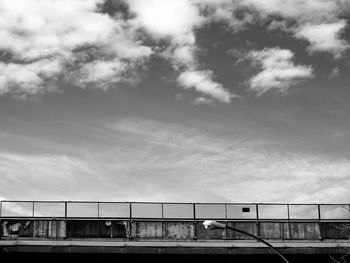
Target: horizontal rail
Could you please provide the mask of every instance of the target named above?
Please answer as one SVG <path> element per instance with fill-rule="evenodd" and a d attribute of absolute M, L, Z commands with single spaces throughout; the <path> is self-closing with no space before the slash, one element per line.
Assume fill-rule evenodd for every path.
<path fill-rule="evenodd" d="M 317 221 L 336 220 L 350 220 L 350 204 L 313 204 L 305 203 L 301 204 L 289 203 L 224 203 L 215 202 L 197 203 L 163 202 L 135 202 L 91 201 L 57 201 L 39 200 L 35 201 L 25 200 L 2 200 L 0 206 L 0 218 L 102 218 L 117 218 L 140 219 L 144 218 L 149 219 L 161 219 L 166 220 L 176 218 L 180 220 L 203 220 L 207 219 L 226 220 L 270 220 L 274 221 L 279 220 L 285 220 L 289 221 L 298 220 L 313 220 Z"/>

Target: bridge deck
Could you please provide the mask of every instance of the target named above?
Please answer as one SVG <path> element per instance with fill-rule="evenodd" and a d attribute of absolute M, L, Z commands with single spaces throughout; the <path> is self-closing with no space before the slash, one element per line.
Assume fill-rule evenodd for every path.
<path fill-rule="evenodd" d="M 232 227 L 240 229 L 267 240 L 287 253 L 344 253 L 349 247 L 350 228 L 349 211 L 349 205 L 337 204 L 299 204 L 219 204 L 139 203 L 83 202 L 1 201 L 0 216 L 0 246 L 2 251 L 77 252 L 144 253 L 197 253 L 201 254 L 212 253 L 224 254 L 241 253 L 272 253 L 263 245 L 244 235 L 227 229 L 210 231 L 204 228 L 203 221 L 209 219 L 214 219 L 223 222 Z"/>

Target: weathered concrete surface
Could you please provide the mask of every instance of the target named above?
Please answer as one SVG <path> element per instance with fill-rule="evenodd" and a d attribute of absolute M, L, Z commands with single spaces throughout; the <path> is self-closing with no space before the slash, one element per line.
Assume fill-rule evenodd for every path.
<path fill-rule="evenodd" d="M 1 239 L 8 239 L 35 238 L 42 239 L 74 239 L 105 238 L 136 239 L 139 241 L 161 239 L 165 241 L 178 240 L 188 241 L 197 240 L 249 240 L 250 238 L 245 235 L 229 230 L 219 230 L 209 231 L 203 227 L 203 221 L 169 221 L 171 220 L 147 221 L 111 220 L 98 219 L 100 220 L 64 220 L 60 219 L 34 220 L 23 220 L 7 219 L 1 221 Z M 261 222 L 249 221 L 243 222 L 226 222 L 230 226 L 245 231 L 268 240 L 295 240 L 316 241 L 324 239 L 330 239 L 349 240 L 350 232 L 350 224 L 345 222 L 277 222 L 263 221 Z"/>
<path fill-rule="evenodd" d="M 258 262 L 281 263 L 281 259 L 277 256 L 272 254 L 194 254 L 143 254 L 111 253 L 1 253 L 1 262 L 31 262 L 42 263 L 82 262 L 86 263 L 93 262 L 144 262 L 161 263 L 165 262 L 170 263 L 192 263 L 196 262 L 207 263 L 230 262 L 241 263 L 254 263 Z M 327 263 L 332 262 L 327 254 L 302 254 L 298 255 L 292 254 L 285 255 L 291 263 L 308 263 L 312 262 L 323 263 Z M 332 255 L 336 258 L 340 260 L 341 255 Z"/>
<path fill-rule="evenodd" d="M 155 241 L 129 241 L 125 242 L 119 241 L 83 240 L 47 241 L 49 240 L 0 240 L 0 252 L 20 252 L 43 253 L 136 253 L 155 254 L 159 253 L 178 254 L 272 254 L 271 250 L 264 245 L 254 241 L 239 241 L 203 242 L 193 241 L 189 242 Z M 272 242 L 272 244 L 285 254 L 339 254 L 346 253 L 350 247 L 350 243 L 337 241 L 327 242 L 279 242 Z"/>
<path fill-rule="evenodd" d="M 132 236 L 136 238 L 150 239 L 157 239 L 162 238 L 163 234 L 163 229 L 162 222 L 145 222 L 139 221 L 141 222 L 133 222 L 132 225 Z"/>
<path fill-rule="evenodd" d="M 164 234 L 164 238 L 167 239 L 174 240 L 172 239 L 183 240 L 190 240 L 194 238 L 194 227 L 195 229 L 193 222 L 164 222 L 163 224 Z"/>

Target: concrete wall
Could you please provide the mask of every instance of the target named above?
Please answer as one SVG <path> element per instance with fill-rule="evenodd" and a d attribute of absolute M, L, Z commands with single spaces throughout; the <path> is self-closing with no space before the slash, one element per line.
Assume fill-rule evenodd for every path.
<path fill-rule="evenodd" d="M 1 237 L 5 239 L 28 238 L 60 239 L 89 238 L 116 238 L 129 240 L 131 237 L 137 240 L 154 240 L 158 239 L 171 240 L 223 240 L 227 239 L 232 240 L 244 240 L 250 238 L 242 234 L 229 230 L 216 230 L 210 231 L 204 228 L 202 221 L 192 222 L 194 221 L 132 221 L 131 226 L 128 220 L 56 220 L 1 220 Z M 227 222 L 230 226 L 247 232 L 256 235 L 260 235 L 263 239 L 279 240 L 283 239 L 304 240 L 335 239 L 349 239 L 350 233 L 350 225 L 346 223 L 336 222 L 325 222 L 320 224 L 316 222 L 261 222 L 258 226 L 256 222 L 249 222 Z"/>

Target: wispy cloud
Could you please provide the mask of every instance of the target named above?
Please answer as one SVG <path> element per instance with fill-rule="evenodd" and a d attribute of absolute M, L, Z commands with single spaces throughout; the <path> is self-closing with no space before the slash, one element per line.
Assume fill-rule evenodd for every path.
<path fill-rule="evenodd" d="M 271 90 L 277 91 L 283 94 L 285 94 L 290 87 L 297 84 L 302 80 L 305 80 L 313 77 L 313 70 L 311 66 L 299 65 L 295 65 L 292 61 L 294 54 L 290 50 L 277 48 L 273 48 L 269 49 L 265 49 L 258 51 L 250 51 L 246 56 L 256 64 L 260 65 L 263 70 L 249 80 L 250 89 L 254 91 L 259 95 Z"/>
<path fill-rule="evenodd" d="M 177 79 L 180 84 L 186 89 L 194 88 L 195 90 L 199 92 L 210 96 L 221 102 L 225 103 L 229 103 L 234 95 L 227 90 L 220 84 L 212 80 L 213 71 L 186 71 L 181 73 Z"/>
<path fill-rule="evenodd" d="M 203 97 L 197 97 L 196 99 L 191 102 L 195 105 L 202 105 L 200 104 L 208 105 L 212 105 L 214 104 L 214 100 L 209 98 Z"/>
<path fill-rule="evenodd" d="M 288 151 L 275 148 L 273 141 L 247 140 L 241 137 L 233 138 L 218 137 L 215 132 L 203 131 L 180 124 L 133 118 L 105 123 L 103 137 L 115 138 L 110 146 L 91 149 L 76 149 L 75 154 L 33 154 L 0 152 L 0 171 L 2 178 L 0 184 L 4 199 L 38 199 L 113 200 L 126 201 L 130 200 L 171 201 L 222 201 L 263 202 L 272 201 L 319 202 L 344 201 L 348 199 L 350 160 Z"/>
<path fill-rule="evenodd" d="M 144 148 L 148 153 L 142 156 L 153 156 L 138 166 L 141 170 L 153 175 L 153 182 L 157 181 L 157 174 L 173 180 L 174 188 L 179 182 L 187 184 L 186 188 L 199 189 L 210 189 L 211 193 L 217 195 L 216 200 L 247 201 L 292 201 L 309 202 L 337 200 L 347 198 L 346 189 L 350 182 L 346 179 L 349 175 L 350 161 L 345 159 L 336 160 L 322 156 L 308 155 L 295 152 L 282 152 L 278 150 L 271 150 L 270 142 L 219 139 L 214 134 L 202 133 L 194 129 L 189 129 L 181 125 L 163 123 L 143 120 L 124 120 L 123 122 L 115 123 L 113 127 L 116 132 L 123 132 L 126 136 L 135 137 L 144 142 Z M 185 197 L 198 200 L 198 196 L 186 193 Z M 338 186 L 340 181 L 344 182 L 342 186 Z M 134 160 L 138 159 L 134 155 Z"/>

